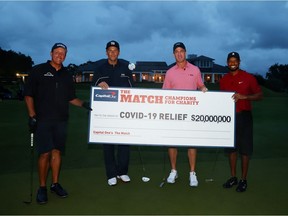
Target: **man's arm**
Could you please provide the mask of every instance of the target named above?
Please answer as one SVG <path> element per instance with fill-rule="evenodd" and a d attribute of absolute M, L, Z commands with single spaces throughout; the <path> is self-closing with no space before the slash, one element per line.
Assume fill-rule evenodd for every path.
<path fill-rule="evenodd" d="M 76 98 L 74 99 L 70 101 L 69 101 L 72 105 L 85 108 L 86 109 L 92 111 L 92 110 L 89 103 L 81 100 L 78 98 Z"/>
<path fill-rule="evenodd" d="M 35 133 L 37 125 L 37 119 L 35 110 L 34 101 L 33 97 L 29 96 L 25 96 L 25 102 L 27 107 L 29 119 L 28 117 L 28 124 L 30 133 Z"/>
<path fill-rule="evenodd" d="M 242 95 L 244 94 L 235 93 L 232 97 L 235 101 L 236 103 L 239 100 L 248 100 L 253 101 L 260 100 L 264 97 L 263 96 L 262 90 L 261 92 L 249 95 Z"/>
<path fill-rule="evenodd" d="M 84 102 L 78 98 L 76 98 L 74 99 L 70 101 L 69 101 L 72 105 L 80 107 L 82 107 L 82 106 Z"/>
<path fill-rule="evenodd" d="M 25 101 L 27 108 L 29 117 L 33 117 L 36 116 L 35 108 L 34 105 L 34 101 L 33 97 L 29 96 L 25 96 Z"/>

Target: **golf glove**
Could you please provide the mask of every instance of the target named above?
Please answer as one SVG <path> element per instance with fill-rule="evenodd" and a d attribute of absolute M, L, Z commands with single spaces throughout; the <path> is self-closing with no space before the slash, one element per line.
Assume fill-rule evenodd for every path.
<path fill-rule="evenodd" d="M 83 102 L 82 107 L 88 110 L 88 111 L 92 111 L 92 108 L 91 108 L 89 103 L 87 102 Z"/>
<path fill-rule="evenodd" d="M 36 131 L 37 123 L 36 116 L 32 116 L 34 117 L 29 117 L 28 122 L 29 129 L 30 133 L 34 133 Z"/>

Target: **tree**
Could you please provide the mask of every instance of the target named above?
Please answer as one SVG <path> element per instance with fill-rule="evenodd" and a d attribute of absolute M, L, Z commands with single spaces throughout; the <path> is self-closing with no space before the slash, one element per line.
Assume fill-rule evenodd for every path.
<path fill-rule="evenodd" d="M 272 90 L 279 91 L 288 91 L 288 67 L 287 63 L 286 65 L 281 64 L 279 65 L 278 63 L 273 65 L 269 68 L 269 70 L 266 74 L 267 83 L 267 87 L 271 88 Z"/>
<path fill-rule="evenodd" d="M 72 75 L 74 75 L 77 70 L 78 66 L 75 64 L 70 63 L 66 68 L 71 74 Z"/>
<path fill-rule="evenodd" d="M 33 59 L 29 56 L 25 56 L 25 55 L 21 53 L 17 53 L 11 50 L 7 51 L 3 50 L 0 47 L 0 76 L 5 77 L 15 77 L 16 73 L 21 73 L 29 71 L 32 67 L 34 63 L 32 60 Z"/>
<path fill-rule="evenodd" d="M 255 74 L 254 76 L 257 80 L 258 84 L 264 86 L 266 82 L 266 80 L 262 77 L 264 76 L 258 75 L 260 74 Z"/>

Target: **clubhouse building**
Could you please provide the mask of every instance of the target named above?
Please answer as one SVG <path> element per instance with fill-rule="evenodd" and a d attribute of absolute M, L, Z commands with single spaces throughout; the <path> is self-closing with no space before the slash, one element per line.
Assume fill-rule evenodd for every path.
<path fill-rule="evenodd" d="M 138 61 L 135 63 L 136 67 L 133 71 L 133 78 L 135 82 L 148 82 L 163 83 L 165 78 L 166 71 L 170 68 L 176 64 L 174 63 L 168 66 L 166 62 L 160 61 Z M 198 66 L 201 72 L 203 81 L 206 83 L 216 83 L 228 72 L 228 68 L 214 63 L 214 59 L 202 55 L 200 56 L 193 54 L 190 55 L 188 55 L 187 61 L 194 65 Z M 103 63 L 107 59 L 102 59 L 95 62 L 89 62 L 85 64 L 78 67 L 77 72 L 75 76 L 75 82 L 92 82 L 95 68 Z"/>

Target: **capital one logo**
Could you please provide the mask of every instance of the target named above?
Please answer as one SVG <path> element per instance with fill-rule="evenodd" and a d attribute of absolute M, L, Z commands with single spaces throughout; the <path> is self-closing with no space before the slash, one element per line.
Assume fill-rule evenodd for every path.
<path fill-rule="evenodd" d="M 118 90 L 103 90 L 95 89 L 93 93 L 94 97 L 93 98 L 94 101 L 108 101 L 117 102 L 118 100 Z"/>

